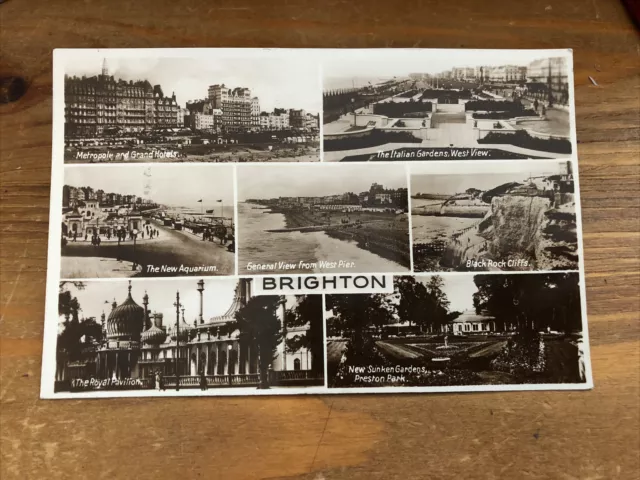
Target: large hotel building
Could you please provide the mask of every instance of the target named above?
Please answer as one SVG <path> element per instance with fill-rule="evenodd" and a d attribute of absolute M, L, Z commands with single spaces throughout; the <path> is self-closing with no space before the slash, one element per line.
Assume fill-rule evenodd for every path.
<path fill-rule="evenodd" d="M 255 127 L 260 127 L 260 113 L 259 98 L 251 96 L 251 92 L 249 88 L 239 87 L 231 89 L 223 84 L 217 84 L 208 87 L 208 99 L 211 103 L 214 109 L 218 109 L 222 111 L 222 123 L 226 131 L 231 132 L 239 132 L 248 130 Z"/>
<path fill-rule="evenodd" d="M 170 97 L 164 95 L 160 85 L 152 86 L 147 80 L 131 81 L 116 79 L 109 74 L 105 59 L 100 75 L 89 77 L 65 76 L 65 136 L 92 136 L 107 133 L 111 130 L 115 133 L 119 131 L 125 133 L 134 133 L 155 128 L 173 128 L 178 126 L 180 109 L 175 98 L 175 94 Z"/>

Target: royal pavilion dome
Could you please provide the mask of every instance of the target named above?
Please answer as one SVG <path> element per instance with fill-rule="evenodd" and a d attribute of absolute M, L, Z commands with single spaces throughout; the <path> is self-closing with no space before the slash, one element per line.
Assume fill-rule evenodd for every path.
<path fill-rule="evenodd" d="M 131 293 L 131 283 L 129 283 L 128 290 L 128 295 L 124 302 L 114 308 L 109 315 L 106 328 L 107 338 L 114 341 L 139 341 L 141 333 L 144 327 L 145 319 L 145 310 L 133 300 Z"/>
<path fill-rule="evenodd" d="M 150 345 L 157 346 L 165 342 L 167 335 L 165 331 L 154 324 L 150 328 L 146 330 L 142 333 L 142 340 L 145 344 Z"/>
<path fill-rule="evenodd" d="M 185 322 L 184 317 L 184 312 L 181 321 L 180 319 L 179 332 L 179 341 L 183 342 L 188 340 L 191 327 Z M 170 338 L 172 341 L 176 341 L 177 335 L 177 330 L 175 322 L 171 329 L 170 334 Z"/>

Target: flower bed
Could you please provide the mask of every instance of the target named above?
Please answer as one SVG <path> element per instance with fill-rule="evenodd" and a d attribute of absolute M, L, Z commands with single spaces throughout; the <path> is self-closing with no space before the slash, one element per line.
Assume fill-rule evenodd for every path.
<path fill-rule="evenodd" d="M 541 335 L 536 332 L 520 333 L 510 339 L 497 358 L 490 363 L 495 370 L 513 374 L 526 376 L 543 372 L 546 366 L 545 357 L 545 345 Z"/>
<path fill-rule="evenodd" d="M 524 110 L 523 105 L 518 102 L 507 100 L 471 100 L 465 103 L 465 110 L 468 111 L 502 112 L 510 112 L 517 113 Z"/>
<path fill-rule="evenodd" d="M 519 111 L 502 111 L 480 112 L 475 112 L 472 114 L 472 118 L 477 119 L 486 119 L 501 120 L 510 119 L 516 117 L 535 117 L 539 115 L 532 109 L 523 109 Z"/>
<path fill-rule="evenodd" d="M 409 113 L 430 113 L 432 110 L 432 102 L 421 102 L 407 101 L 409 102 L 395 103 L 391 102 L 381 103 L 377 103 L 373 105 L 373 113 L 377 115 L 383 115 L 392 118 L 400 118 Z"/>
<path fill-rule="evenodd" d="M 395 132 L 383 131 L 375 129 L 366 134 L 361 136 L 332 139 L 326 136 L 324 140 L 324 151 L 330 152 L 335 151 L 352 150 L 366 148 L 383 145 L 389 143 L 419 143 L 423 142 L 420 138 L 416 138 L 411 132 L 401 131 Z"/>
<path fill-rule="evenodd" d="M 540 138 L 531 136 L 526 130 L 517 130 L 506 134 L 504 133 L 491 131 L 483 139 L 478 139 L 478 143 L 483 144 L 509 144 L 533 150 L 548 152 L 553 153 L 570 154 L 572 149 L 570 140 L 558 138 Z"/>

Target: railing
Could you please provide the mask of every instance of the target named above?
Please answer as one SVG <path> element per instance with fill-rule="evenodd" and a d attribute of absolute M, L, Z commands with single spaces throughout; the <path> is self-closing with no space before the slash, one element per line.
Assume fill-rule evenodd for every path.
<path fill-rule="evenodd" d="M 216 386 L 257 386 L 260 382 L 259 374 L 253 374 L 214 375 L 206 375 L 207 386 L 215 387 Z M 180 376 L 179 381 L 180 387 L 200 387 L 201 383 L 201 377 L 188 375 L 189 376 Z M 163 384 L 165 388 L 175 388 L 176 384 L 176 376 L 167 376 L 163 378 Z"/>
<path fill-rule="evenodd" d="M 271 371 L 269 377 L 269 384 L 272 386 L 286 386 L 319 384 L 323 384 L 324 380 L 321 374 L 318 376 L 309 370 L 303 370 L 295 371 L 292 370 L 288 371 Z M 218 375 L 206 375 L 207 387 L 257 387 L 260 383 L 260 375 L 256 373 L 248 374 Z M 197 388 L 201 386 L 201 376 L 179 376 L 180 388 Z M 162 378 L 163 388 L 168 389 L 176 388 L 176 380 L 175 376 L 167 376 Z"/>

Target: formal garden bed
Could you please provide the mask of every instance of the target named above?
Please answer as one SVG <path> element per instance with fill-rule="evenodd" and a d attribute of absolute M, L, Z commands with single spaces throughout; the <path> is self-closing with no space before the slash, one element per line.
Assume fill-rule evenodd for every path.
<path fill-rule="evenodd" d="M 377 115 L 383 115 L 392 118 L 400 118 L 407 114 L 426 113 L 432 112 L 432 102 L 414 101 L 409 101 L 407 102 L 389 102 L 377 103 L 373 105 L 373 113 Z"/>
<path fill-rule="evenodd" d="M 510 338 L 498 356 L 491 363 L 494 370 L 509 373 L 515 375 L 521 375 L 525 376 L 534 375 L 544 372 L 546 364 L 545 359 L 545 345 L 542 337 L 539 333 L 531 331 L 526 331 L 517 334 Z"/>
<path fill-rule="evenodd" d="M 528 149 L 552 153 L 571 154 L 572 148 L 571 143 L 568 139 L 558 138 L 540 138 L 530 135 L 526 130 L 516 130 L 509 133 L 496 132 L 492 131 L 487 134 L 484 138 L 478 139 L 478 144 L 509 144 Z"/>
<path fill-rule="evenodd" d="M 416 137 L 410 132 L 403 131 L 393 132 L 374 129 L 369 133 L 359 136 L 336 138 L 325 137 L 324 142 L 324 152 L 360 149 L 383 145 L 390 143 L 422 143 L 421 139 Z"/>
<path fill-rule="evenodd" d="M 517 117 L 536 117 L 539 115 L 532 109 L 524 109 L 517 111 L 500 111 L 478 112 L 474 112 L 471 118 L 478 119 L 505 120 L 510 119 Z"/>

